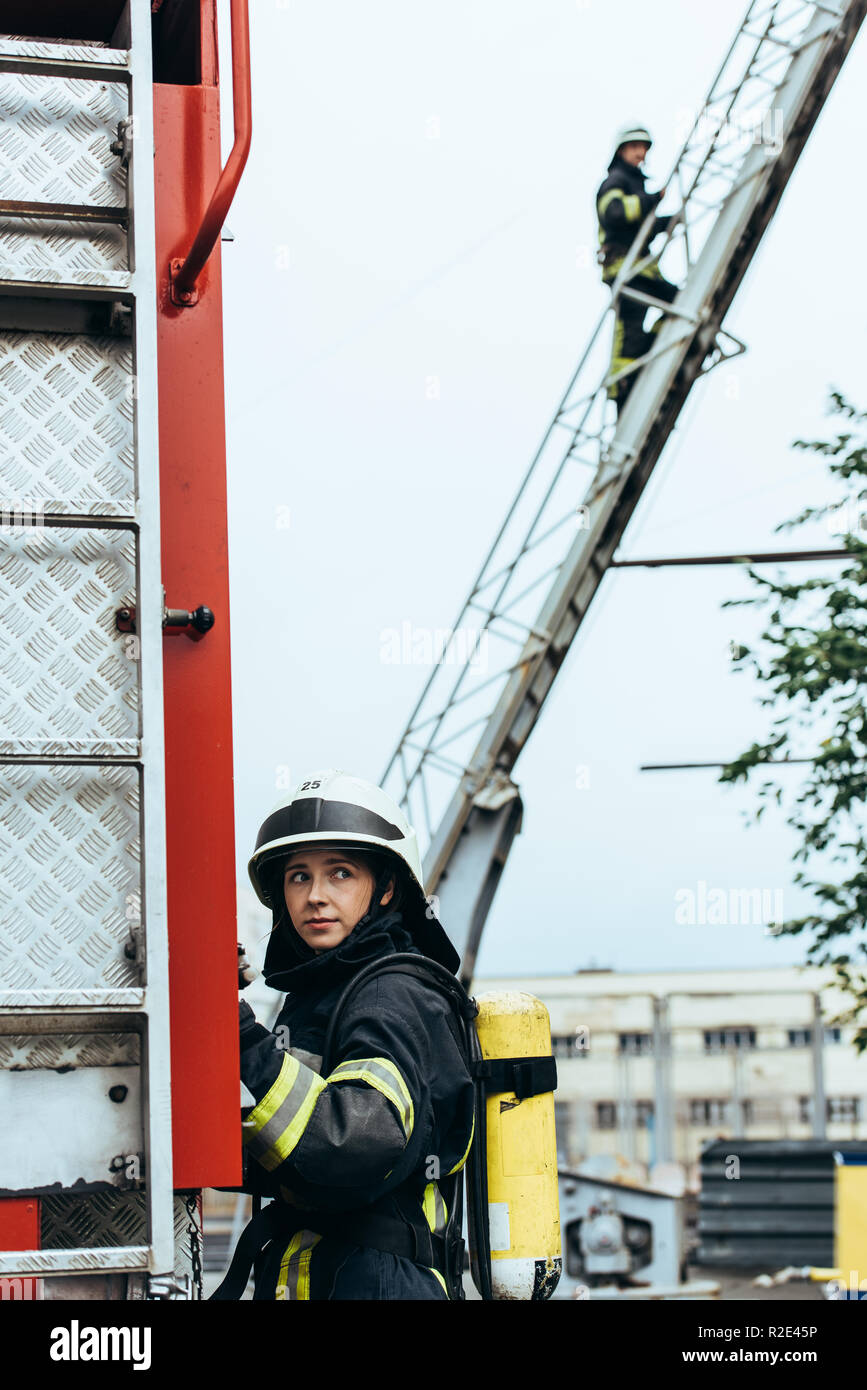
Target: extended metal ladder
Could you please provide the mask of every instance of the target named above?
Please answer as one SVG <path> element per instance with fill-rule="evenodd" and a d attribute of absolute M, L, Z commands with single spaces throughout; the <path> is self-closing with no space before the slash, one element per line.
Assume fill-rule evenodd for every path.
<path fill-rule="evenodd" d="M 520 794 L 510 775 L 695 380 L 720 361 L 743 351 L 743 345 L 721 331 L 723 319 L 786 186 L 787 181 L 864 18 L 866 0 L 819 3 L 808 0 L 753 0 L 667 181 L 669 193 L 681 199 L 677 218 L 660 244 L 667 275 L 681 286 L 674 304 L 667 307 L 652 350 L 615 376 L 609 368 L 610 330 L 621 297 L 649 301 L 627 283 L 650 259 L 639 257 L 640 235 L 619 274 L 611 297 L 523 480 L 384 774 L 385 785 L 401 802 L 428 846 L 424 866 L 427 890 L 436 895 L 469 977 L 493 894 L 522 817 Z M 608 395 L 617 379 L 638 373 L 619 419 Z"/>
<path fill-rule="evenodd" d="M 0 38 L 0 508 L 0 1081 L 0 1195 L 75 1194 L 80 1210 L 53 1248 L 0 1254 L 0 1277 L 124 1273 L 139 1279 L 139 1297 L 153 1276 L 171 1277 L 176 1260 L 172 1175 L 165 853 L 162 633 L 158 465 L 152 58 L 149 4 L 130 0 L 108 42 Z M 117 613 L 135 608 L 136 633 L 119 631 Z"/>

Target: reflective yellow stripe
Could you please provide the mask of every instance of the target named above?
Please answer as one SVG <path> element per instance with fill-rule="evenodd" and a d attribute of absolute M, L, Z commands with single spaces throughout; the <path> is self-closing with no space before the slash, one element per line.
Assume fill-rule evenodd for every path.
<path fill-rule="evenodd" d="M 430 1182 L 425 1187 L 423 1197 L 423 1211 L 428 1225 L 432 1233 L 444 1232 L 448 1217 L 448 1210 L 445 1202 L 435 1182 Z"/>
<path fill-rule="evenodd" d="M 423 1200 L 423 1211 L 428 1225 L 432 1233 L 441 1236 L 445 1234 L 448 1217 L 448 1209 L 436 1182 L 429 1182 L 424 1189 Z M 427 1267 L 434 1274 L 442 1286 L 448 1298 L 448 1289 L 443 1276 L 440 1271 L 432 1267 Z"/>
<path fill-rule="evenodd" d="M 387 1058 L 351 1059 L 341 1064 L 330 1073 L 326 1084 L 350 1080 L 360 1080 L 376 1089 L 387 1098 L 398 1112 L 407 1142 L 412 1134 L 414 1123 L 414 1107 L 408 1088 L 398 1068 Z"/>
<path fill-rule="evenodd" d="M 249 1153 L 269 1172 L 277 1168 L 291 1153 L 299 1142 L 318 1099 L 326 1084 L 318 1075 L 287 1053 L 284 1057 L 279 1075 L 265 1096 L 242 1123 L 243 1142 Z"/>
<path fill-rule="evenodd" d="M 295 1234 L 284 1252 L 281 1261 L 275 1294 L 277 1300 L 310 1300 L 310 1262 L 313 1248 L 322 1239 L 319 1234 L 303 1229 Z"/>
<path fill-rule="evenodd" d="M 609 383 L 607 394 L 609 399 L 618 399 L 618 386 L 617 382 L 611 382 L 611 378 L 615 376 L 633 359 L 623 358 L 622 351 L 624 332 L 624 325 L 620 318 L 616 316 L 612 345 L 612 353 L 608 376 Z"/>
<path fill-rule="evenodd" d="M 624 263 L 626 256 L 621 256 L 603 269 L 602 278 L 604 283 L 608 284 L 613 282 Z M 650 261 L 634 273 L 652 278 L 663 278 L 658 259 Z M 636 306 L 638 301 L 632 301 Z M 646 306 L 648 309 L 655 306 Z"/>
<path fill-rule="evenodd" d="M 618 198 L 622 200 L 625 218 L 629 222 L 641 220 L 641 204 L 639 194 L 625 194 L 621 189 L 612 189 L 607 192 L 598 200 L 597 209 L 600 220 L 614 199 Z"/>
<path fill-rule="evenodd" d="M 448 1173 L 447 1176 L 451 1176 L 460 1170 L 466 1162 L 473 1142 L 475 1126 L 475 1113 L 472 1117 L 471 1133 L 469 1141 L 463 1155 L 455 1165 Z"/>
<path fill-rule="evenodd" d="M 423 1209 L 426 1220 L 430 1230 L 434 1231 L 436 1227 L 435 1198 L 436 1189 L 434 1183 L 428 1183 L 424 1189 L 423 1202 Z"/>

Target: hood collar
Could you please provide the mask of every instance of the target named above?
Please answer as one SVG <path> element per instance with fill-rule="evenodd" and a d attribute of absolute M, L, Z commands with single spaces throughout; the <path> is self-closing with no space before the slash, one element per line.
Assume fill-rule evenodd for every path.
<path fill-rule="evenodd" d="M 329 985 L 350 976 L 381 955 L 416 950 L 438 962 L 454 973 L 460 965 L 460 957 L 414 880 L 406 883 L 406 899 L 403 911 L 392 911 L 378 902 L 394 871 L 387 862 L 377 875 L 371 901 L 377 905 L 364 915 L 345 939 L 332 949 L 316 953 L 300 936 L 291 921 L 284 904 L 278 916 L 275 910 L 273 928 L 266 952 L 263 973 L 267 986 L 282 992 L 295 992 Z"/>
<path fill-rule="evenodd" d="M 608 170 L 610 174 L 616 170 L 624 171 L 633 176 L 637 176 L 642 182 L 646 181 L 648 175 L 638 166 L 632 165 L 623 159 L 619 154 L 615 154 L 612 159 Z"/>

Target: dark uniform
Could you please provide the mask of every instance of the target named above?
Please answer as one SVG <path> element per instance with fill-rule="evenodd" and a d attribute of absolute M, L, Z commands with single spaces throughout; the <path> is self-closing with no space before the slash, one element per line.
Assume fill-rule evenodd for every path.
<path fill-rule="evenodd" d="M 596 200 L 603 282 L 610 284 L 614 281 L 645 217 L 659 203 L 662 194 L 645 192 L 645 174 L 615 154 L 609 167 L 608 176 L 599 188 Z M 611 371 L 618 371 L 649 351 L 653 345 L 660 320 L 647 332 L 643 326 L 648 306 L 622 296 L 618 304 L 612 352 Z M 632 287 L 667 303 L 674 301 L 679 288 L 663 277 L 656 259 L 652 261 L 626 283 Z M 637 374 L 633 373 L 611 387 L 608 394 L 623 406 Z M 656 217 L 644 245 L 637 254 L 642 258 L 654 237 L 668 229 L 672 217 Z"/>
<path fill-rule="evenodd" d="M 304 943 L 285 916 L 272 935 L 265 960 L 265 981 L 289 992 L 272 1033 L 257 1022 L 248 1006 L 241 1005 L 241 1074 L 257 1104 L 242 1111 L 246 1188 L 277 1197 L 282 1224 L 256 1260 L 255 1299 L 447 1299 L 439 1244 L 447 1214 L 443 1193 L 466 1159 L 473 1133 L 473 1083 L 456 1038 L 450 1005 L 420 979 L 388 973 L 360 987 L 342 1017 L 331 1056 L 338 1061 L 322 1076 L 322 1049 L 335 1004 L 352 976 L 371 962 L 405 950 L 422 956 L 403 913 L 380 907 L 367 915 L 336 948 L 316 954 Z M 444 934 L 441 961 L 454 970 L 456 957 Z M 419 937 L 432 957 L 438 955 L 430 932 Z M 404 1236 L 404 1254 L 391 1253 L 395 1232 Z"/>

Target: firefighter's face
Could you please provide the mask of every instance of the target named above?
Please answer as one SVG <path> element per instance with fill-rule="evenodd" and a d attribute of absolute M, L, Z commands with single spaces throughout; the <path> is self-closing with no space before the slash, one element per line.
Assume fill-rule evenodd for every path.
<path fill-rule="evenodd" d="M 623 160 L 634 167 L 638 167 L 643 163 L 649 149 L 649 145 L 645 142 L 641 141 L 631 141 L 622 145 L 619 150 L 619 154 Z"/>
<path fill-rule="evenodd" d="M 300 850 L 289 857 L 284 868 L 284 897 L 291 921 L 300 936 L 316 952 L 330 950 L 345 940 L 368 909 L 375 882 L 374 875 L 362 861 L 333 850 Z M 393 896 L 393 882 L 382 895 L 382 903 L 387 904 Z"/>

